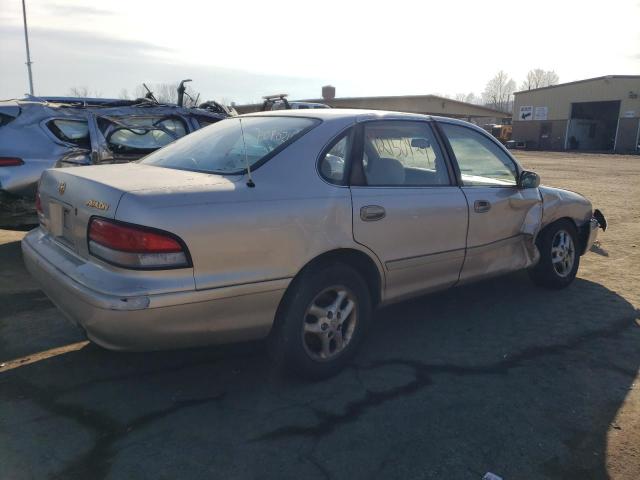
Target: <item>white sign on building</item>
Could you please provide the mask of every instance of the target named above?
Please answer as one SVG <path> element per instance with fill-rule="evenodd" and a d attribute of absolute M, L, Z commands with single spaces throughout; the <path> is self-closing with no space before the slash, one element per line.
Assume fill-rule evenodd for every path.
<path fill-rule="evenodd" d="M 548 107 L 544 106 L 539 106 L 541 107 L 535 107 L 534 113 L 534 117 L 533 115 L 534 120 L 547 120 L 548 116 Z"/>
<path fill-rule="evenodd" d="M 528 121 L 532 120 L 533 114 L 533 106 L 520 106 L 518 118 L 518 120 L 523 121 Z"/>

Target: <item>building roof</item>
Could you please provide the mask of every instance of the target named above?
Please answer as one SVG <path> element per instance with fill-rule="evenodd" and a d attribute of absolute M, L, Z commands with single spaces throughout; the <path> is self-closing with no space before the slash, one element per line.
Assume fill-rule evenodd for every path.
<path fill-rule="evenodd" d="M 527 93 L 540 90 L 551 89 L 565 86 L 595 81 L 609 79 L 636 79 L 640 80 L 640 75 L 607 75 L 603 76 L 569 82 L 548 86 L 525 90 L 514 92 L 514 96 L 521 93 Z"/>
<path fill-rule="evenodd" d="M 374 100 L 398 100 L 405 99 L 409 100 L 432 99 L 444 101 L 466 106 L 471 107 L 475 110 L 480 110 L 492 115 L 503 116 L 509 112 L 505 112 L 480 105 L 474 104 L 432 94 L 425 94 L 423 95 L 405 95 L 383 96 L 348 97 L 337 97 L 329 100 L 321 99 L 300 100 L 305 102 L 326 103 L 337 102 L 341 102 Z"/>
<path fill-rule="evenodd" d="M 335 108 L 354 108 L 373 109 L 391 111 L 402 111 L 421 114 L 450 116 L 461 118 L 471 117 L 476 118 L 507 118 L 511 116 L 510 112 L 499 111 L 485 106 L 473 104 L 439 96 L 427 94 L 423 95 L 376 96 L 366 97 L 339 97 L 331 99 L 316 98 L 296 101 L 314 103 L 323 103 Z M 260 109 L 261 105 L 237 105 L 236 109 L 243 114 Z"/>

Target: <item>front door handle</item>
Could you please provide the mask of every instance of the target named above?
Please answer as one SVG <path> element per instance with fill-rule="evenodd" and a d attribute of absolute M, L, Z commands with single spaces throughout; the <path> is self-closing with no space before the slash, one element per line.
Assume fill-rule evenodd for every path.
<path fill-rule="evenodd" d="M 474 208 L 475 212 L 480 213 L 484 213 L 490 210 L 491 208 L 491 204 L 489 201 L 485 200 L 476 200 L 474 203 Z"/>
<path fill-rule="evenodd" d="M 385 217 L 386 213 L 385 209 L 381 206 L 375 205 L 369 205 L 361 207 L 360 212 L 360 216 L 363 221 L 374 221 L 379 220 Z"/>

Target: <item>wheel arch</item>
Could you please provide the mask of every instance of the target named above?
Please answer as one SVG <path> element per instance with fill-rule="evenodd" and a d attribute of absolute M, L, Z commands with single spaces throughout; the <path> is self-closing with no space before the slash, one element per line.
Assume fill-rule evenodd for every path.
<path fill-rule="evenodd" d="M 584 255 L 585 251 L 585 247 L 588 237 L 588 230 L 585 231 L 585 229 L 580 227 L 575 219 L 569 216 L 564 216 L 559 218 L 558 218 L 547 224 L 542 227 L 536 236 L 535 244 L 538 249 L 539 247 L 538 242 L 542 233 L 542 232 L 559 223 L 560 222 L 568 221 L 576 230 L 578 238 L 580 256 Z"/>
<path fill-rule="evenodd" d="M 322 253 L 311 260 L 300 270 L 291 283 L 292 285 L 303 272 L 309 269 L 318 267 L 324 264 L 337 263 L 342 263 L 351 267 L 361 274 L 369 289 L 373 302 L 373 306 L 379 305 L 382 297 L 383 274 L 374 259 L 366 253 L 360 250 L 352 248 L 339 248 Z"/>
<path fill-rule="evenodd" d="M 376 307 L 382 301 L 382 290 L 384 282 L 383 272 L 374 259 L 368 254 L 360 250 L 353 248 L 338 248 L 318 255 L 306 263 L 293 278 L 283 296 L 278 307 L 275 318 L 273 331 L 283 310 L 286 305 L 300 278 L 304 273 L 310 269 L 333 263 L 341 263 L 349 266 L 358 272 L 366 283 L 372 298 L 372 307 Z"/>

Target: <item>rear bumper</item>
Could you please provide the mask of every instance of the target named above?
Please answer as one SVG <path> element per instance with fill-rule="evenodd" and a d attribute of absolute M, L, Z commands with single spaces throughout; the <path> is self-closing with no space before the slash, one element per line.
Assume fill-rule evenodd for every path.
<path fill-rule="evenodd" d="M 140 295 L 130 297 L 107 295 L 81 284 L 66 274 L 51 261 L 57 255 L 50 255 L 43 243 L 37 241 L 38 236 L 35 231 L 24 237 L 22 244 L 23 256 L 26 267 L 52 301 L 72 322 L 85 330 L 89 339 L 106 348 L 117 350 L 148 350 L 169 349 L 247 340 L 265 337 L 271 329 L 277 308 L 290 279 L 285 279 L 198 291 Z M 75 268 L 82 269 L 83 263 L 78 261 Z"/>

